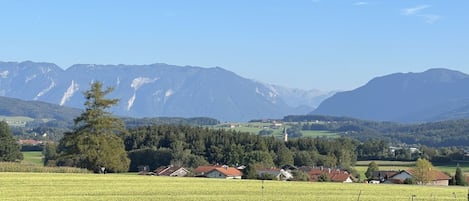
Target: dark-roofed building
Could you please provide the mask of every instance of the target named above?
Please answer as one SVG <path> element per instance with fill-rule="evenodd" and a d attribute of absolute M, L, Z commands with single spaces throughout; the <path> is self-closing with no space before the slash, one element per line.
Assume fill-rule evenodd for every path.
<path fill-rule="evenodd" d="M 154 170 L 154 174 L 158 176 L 177 176 L 182 177 L 186 176 L 189 172 L 186 168 L 177 166 L 162 166 Z"/>
<path fill-rule="evenodd" d="M 431 170 L 431 173 L 433 178 L 431 182 L 425 185 L 447 186 L 449 185 L 449 179 L 450 181 L 451 177 L 440 171 L 436 170 Z M 414 172 L 416 172 L 412 169 L 408 169 L 410 170 L 404 170 L 393 176 L 389 179 L 392 183 L 394 183 L 399 184 L 404 183 L 405 179 L 412 178 L 414 178 Z"/>
<path fill-rule="evenodd" d="M 391 170 L 389 171 L 384 170 L 380 171 L 373 171 L 372 173 L 372 177 L 370 181 L 368 182 L 373 183 L 382 183 L 389 180 L 391 178 L 395 175 L 399 173 L 399 171 L 395 171 Z"/>
<path fill-rule="evenodd" d="M 264 175 L 270 175 L 274 177 L 275 179 L 280 180 L 288 180 L 293 179 L 293 175 L 290 172 L 283 169 L 273 168 L 260 168 L 256 169 L 256 172 L 259 177 L 261 177 Z"/>

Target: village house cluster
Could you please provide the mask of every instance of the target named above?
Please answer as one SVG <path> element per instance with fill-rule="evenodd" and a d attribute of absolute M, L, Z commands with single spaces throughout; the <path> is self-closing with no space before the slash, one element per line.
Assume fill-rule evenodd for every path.
<path fill-rule="evenodd" d="M 309 181 L 316 182 L 324 181 L 346 183 L 350 183 L 359 181 L 354 176 L 346 171 L 339 169 L 319 167 L 312 167 L 304 166 L 299 168 L 292 166 L 286 166 L 283 168 L 256 168 L 256 173 L 259 178 L 269 178 L 281 181 L 287 181 L 294 180 L 293 171 L 300 171 L 306 173 Z M 242 179 L 245 166 L 235 167 L 230 167 L 226 165 L 214 165 L 200 166 L 191 171 L 187 168 L 169 165 L 171 166 L 162 166 L 152 171 L 148 171 L 148 166 L 138 173 L 140 175 L 164 176 L 179 177 L 185 177 L 189 176 L 210 178 L 229 179 Z M 404 184 L 406 180 L 414 178 L 414 171 L 411 169 L 408 170 L 396 171 L 374 171 L 372 178 L 368 183 L 373 184 Z M 433 179 L 428 185 L 448 186 L 449 184 L 450 177 L 442 172 L 433 169 L 432 175 L 434 175 Z M 327 181 L 323 179 L 327 177 Z"/>

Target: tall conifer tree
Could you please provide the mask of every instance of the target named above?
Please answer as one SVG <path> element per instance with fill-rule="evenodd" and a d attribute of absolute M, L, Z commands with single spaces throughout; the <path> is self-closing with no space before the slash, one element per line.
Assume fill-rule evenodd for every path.
<path fill-rule="evenodd" d="M 102 91 L 102 83 L 98 82 L 91 83 L 91 89 L 85 92 L 85 111 L 78 117 L 74 120 L 75 126 L 73 131 L 65 134 L 59 145 L 59 158 L 58 165 L 74 166 L 84 168 L 98 172 L 104 167 L 106 171 L 115 172 L 123 172 L 128 171 L 130 161 L 127 156 L 122 139 L 120 135 L 126 135 L 127 131 L 123 122 L 106 110 L 118 103 L 118 99 L 106 99 L 105 96 L 112 92 L 113 88 L 108 88 Z"/>

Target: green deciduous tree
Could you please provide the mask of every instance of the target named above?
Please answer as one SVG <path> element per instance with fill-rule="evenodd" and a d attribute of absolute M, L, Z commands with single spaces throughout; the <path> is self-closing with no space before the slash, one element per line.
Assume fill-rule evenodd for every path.
<path fill-rule="evenodd" d="M 421 158 L 417 160 L 415 168 L 413 170 L 413 174 L 415 178 L 415 181 L 419 184 L 427 184 L 434 180 L 434 176 L 435 178 L 434 172 L 434 168 L 431 162 L 426 159 L 423 159 Z"/>
<path fill-rule="evenodd" d="M 106 99 L 105 96 L 112 92 L 113 88 L 108 88 L 102 91 L 102 83 L 98 82 L 91 83 L 91 89 L 85 92 L 85 111 L 78 117 L 74 119 L 75 127 L 72 132 L 66 133 L 60 143 L 59 148 L 59 152 L 58 165 L 62 165 L 80 167 L 99 172 L 101 167 L 105 167 L 106 171 L 115 172 L 123 172 L 128 171 L 130 161 L 127 156 L 121 136 L 127 133 L 123 122 L 106 110 L 118 103 L 118 99 Z"/>
<path fill-rule="evenodd" d="M 374 171 L 378 171 L 379 169 L 379 168 L 376 162 L 375 161 L 371 161 L 373 162 L 370 162 L 367 169 L 365 173 L 366 178 L 370 180 L 371 178 L 372 180 L 373 174 Z"/>
<path fill-rule="evenodd" d="M 0 121 L 0 162 L 3 161 L 18 161 L 23 159 L 23 155 L 20 151 L 20 146 L 15 140 L 10 129 L 8 124 L 4 121 Z"/>

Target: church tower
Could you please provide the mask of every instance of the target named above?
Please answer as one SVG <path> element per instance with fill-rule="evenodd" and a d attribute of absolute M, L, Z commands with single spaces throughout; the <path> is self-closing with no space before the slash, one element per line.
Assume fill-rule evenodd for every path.
<path fill-rule="evenodd" d="M 286 127 L 284 127 L 283 136 L 285 142 L 288 142 L 288 135 Z"/>

